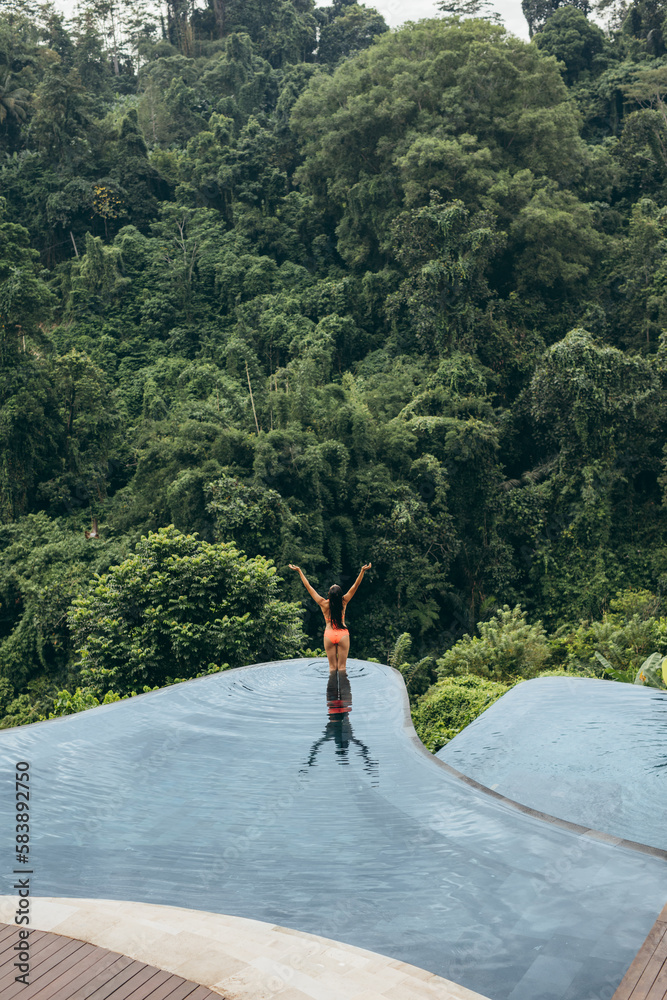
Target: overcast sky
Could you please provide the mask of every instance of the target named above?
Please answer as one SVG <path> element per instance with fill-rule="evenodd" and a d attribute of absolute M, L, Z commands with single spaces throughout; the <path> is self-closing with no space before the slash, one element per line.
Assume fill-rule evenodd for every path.
<path fill-rule="evenodd" d="M 380 0 L 374 3 L 370 0 L 365 5 L 378 9 L 383 15 L 390 26 L 395 27 L 406 21 L 436 16 L 437 12 L 434 0 Z M 522 13 L 520 0 L 496 0 L 493 7 L 500 15 L 507 29 L 514 34 L 526 39 L 528 38 L 527 25 Z M 55 6 L 69 14 L 75 6 L 75 0 L 55 0 Z M 327 6 L 329 3 L 318 3 L 318 6 Z"/>
<path fill-rule="evenodd" d="M 379 0 L 379 2 L 369 2 L 365 5 L 374 7 L 381 12 L 390 26 L 395 27 L 406 21 L 436 16 L 438 14 L 434 0 Z M 501 17 L 508 30 L 521 37 L 528 39 L 528 31 L 526 22 L 522 12 L 520 0 L 496 0 L 493 7 Z M 324 7 L 328 4 L 317 4 Z"/>

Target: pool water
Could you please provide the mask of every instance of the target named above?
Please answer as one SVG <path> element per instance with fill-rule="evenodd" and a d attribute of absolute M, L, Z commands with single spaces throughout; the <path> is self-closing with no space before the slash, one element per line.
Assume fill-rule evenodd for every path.
<path fill-rule="evenodd" d="M 585 678 L 549 677 L 526 681 L 513 688 L 442 749 L 437 756 L 460 771 L 507 796 L 535 809 L 630 840 L 667 850 L 667 692 L 646 687 Z"/>
<path fill-rule="evenodd" d="M 337 939 L 418 965 L 497 1000 L 584 1000 L 613 993 L 667 898 L 667 869 L 664 858 L 583 836 L 530 816 L 464 783 L 424 750 L 412 731 L 403 681 L 395 670 L 363 661 L 349 661 L 349 689 L 331 691 L 326 661 L 303 659 L 229 671 L 72 716 L 0 733 L 0 773 L 5 803 L 13 800 L 13 765 L 18 759 L 31 762 L 34 889 L 36 894 L 124 899 L 192 907 L 258 919 Z M 13 842 L 13 816 L 3 807 L 0 832 L 4 845 Z"/>

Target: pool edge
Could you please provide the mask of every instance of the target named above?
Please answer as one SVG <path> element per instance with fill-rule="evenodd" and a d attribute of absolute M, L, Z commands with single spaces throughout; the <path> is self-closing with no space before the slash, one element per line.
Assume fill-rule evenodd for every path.
<path fill-rule="evenodd" d="M 570 832 L 600 842 L 641 853 L 667 861 L 667 850 L 621 838 L 540 811 L 516 801 L 464 774 L 430 752 L 421 741 L 414 727 L 410 707 L 409 697 L 403 676 L 396 668 L 384 665 L 396 674 L 402 682 L 401 689 L 403 701 L 404 727 L 409 738 L 414 745 L 439 767 L 456 779 L 522 813 Z"/>

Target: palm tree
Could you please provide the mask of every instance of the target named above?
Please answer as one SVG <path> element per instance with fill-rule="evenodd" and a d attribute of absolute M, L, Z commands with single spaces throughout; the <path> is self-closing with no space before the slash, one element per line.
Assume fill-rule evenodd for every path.
<path fill-rule="evenodd" d="M 0 82 L 0 124 L 4 123 L 8 116 L 12 117 L 18 122 L 25 122 L 27 118 L 27 110 L 30 94 L 25 88 L 21 87 L 12 89 L 11 72 L 7 72 L 4 78 L 4 81 Z"/>

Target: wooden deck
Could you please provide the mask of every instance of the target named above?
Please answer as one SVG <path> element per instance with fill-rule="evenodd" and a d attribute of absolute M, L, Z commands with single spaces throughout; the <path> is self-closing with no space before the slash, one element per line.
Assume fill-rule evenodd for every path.
<path fill-rule="evenodd" d="M 667 1000 L 667 906 L 666 904 L 611 1000 Z"/>
<path fill-rule="evenodd" d="M 0 996 L 5 1000 L 108 1000 L 220 1000 L 220 995 L 203 986 L 117 953 L 68 937 L 34 929 L 30 931 L 29 942 L 30 962 L 29 987 L 14 980 L 20 972 L 13 964 L 17 960 L 18 927 L 0 922 Z"/>

